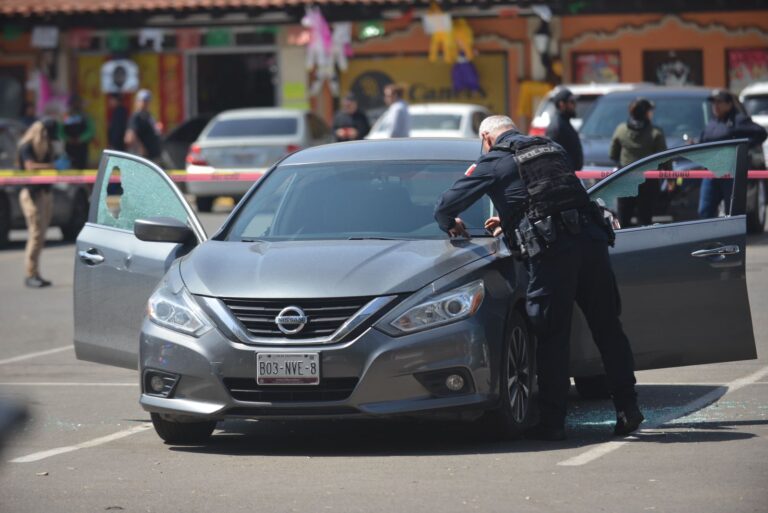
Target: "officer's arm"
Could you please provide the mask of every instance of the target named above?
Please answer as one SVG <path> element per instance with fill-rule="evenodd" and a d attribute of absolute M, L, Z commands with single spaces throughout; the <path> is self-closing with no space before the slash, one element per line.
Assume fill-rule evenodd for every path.
<path fill-rule="evenodd" d="M 435 208 L 435 219 L 442 230 L 448 232 L 455 224 L 455 217 L 475 203 L 482 196 L 487 193 L 495 181 L 492 164 L 482 162 L 476 166 L 470 167 L 465 176 L 456 181 L 452 187 L 443 193 Z"/>

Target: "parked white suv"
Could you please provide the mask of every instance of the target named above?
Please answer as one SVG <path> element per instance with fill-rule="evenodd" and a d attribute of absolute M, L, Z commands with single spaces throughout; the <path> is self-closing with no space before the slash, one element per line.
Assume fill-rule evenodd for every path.
<path fill-rule="evenodd" d="M 486 107 L 480 105 L 457 103 L 410 104 L 408 108 L 411 120 L 410 138 L 429 137 L 445 137 L 478 138 L 478 129 L 483 119 L 491 114 Z M 387 133 L 381 123 L 382 117 L 380 116 L 373 126 L 366 139 L 378 139 L 387 138 Z"/>
<path fill-rule="evenodd" d="M 739 98 L 745 109 L 755 123 L 757 123 L 768 130 L 768 82 L 757 82 L 743 89 Z M 763 152 L 768 163 L 768 139 L 763 144 Z"/>

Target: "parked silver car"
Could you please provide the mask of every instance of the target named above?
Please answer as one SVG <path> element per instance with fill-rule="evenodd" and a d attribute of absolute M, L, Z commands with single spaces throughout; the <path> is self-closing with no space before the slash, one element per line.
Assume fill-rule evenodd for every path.
<path fill-rule="evenodd" d="M 191 175 L 205 175 L 210 178 L 230 172 L 263 173 L 275 162 L 287 154 L 308 147 L 331 142 L 332 134 L 326 123 L 314 113 L 301 110 L 273 108 L 253 108 L 224 111 L 211 120 L 191 147 L 186 159 L 186 171 Z M 210 211 L 216 196 L 233 196 L 239 199 L 252 185 L 253 181 L 205 180 L 187 182 L 187 192 L 195 195 L 198 211 Z"/>
<path fill-rule="evenodd" d="M 450 241 L 432 219 L 435 200 L 478 155 L 477 140 L 397 140 L 332 144 L 304 150 L 279 161 L 248 193 L 217 232 L 209 239 L 190 206 L 162 170 L 140 157 L 105 151 L 87 225 L 78 237 L 75 270 L 75 345 L 78 358 L 139 369 L 142 407 L 149 411 L 158 435 L 170 443 L 204 442 L 220 420 L 239 418 L 297 418 L 411 415 L 449 412 L 470 420 L 484 415 L 507 435 L 518 434 L 534 417 L 535 351 L 523 303 L 527 277 L 522 264 L 514 260 L 504 239 L 492 237 L 481 228 L 493 209 L 488 198 L 483 197 L 462 215 L 474 238 Z M 618 198 L 634 195 L 646 169 L 658 169 L 659 160 L 686 159 L 704 164 L 725 179 L 735 180 L 733 210 L 724 217 L 701 220 L 674 219 L 647 227 L 619 230 L 612 256 L 624 304 L 622 321 L 631 340 L 638 370 L 754 358 L 756 353 L 745 280 L 745 149 L 737 140 L 675 149 L 630 165 L 591 188 L 590 194 L 612 208 Z M 577 379 L 602 373 L 601 361 L 579 310 L 574 318 L 571 371 Z M 106 204 L 106 176 L 120 174 L 123 191 L 119 211 Z"/>
<path fill-rule="evenodd" d="M 417 104 L 408 106 L 411 123 L 410 138 L 430 138 L 434 137 L 443 138 L 449 137 L 466 138 L 479 138 L 478 130 L 482 120 L 491 115 L 487 108 L 481 105 L 458 103 L 429 103 L 427 104 Z M 381 139 L 388 138 L 388 129 L 382 124 L 384 116 L 380 116 L 373 125 L 366 139 Z"/>

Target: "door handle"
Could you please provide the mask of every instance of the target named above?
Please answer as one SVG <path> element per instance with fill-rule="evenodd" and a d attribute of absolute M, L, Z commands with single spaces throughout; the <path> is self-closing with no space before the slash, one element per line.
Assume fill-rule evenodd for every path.
<path fill-rule="evenodd" d="M 78 254 L 80 260 L 87 264 L 92 265 L 96 265 L 101 263 L 105 260 L 104 256 L 99 253 L 97 249 L 93 248 L 86 251 L 79 251 Z"/>
<path fill-rule="evenodd" d="M 699 258 L 706 257 L 719 257 L 723 258 L 727 255 L 731 255 L 740 253 L 740 247 L 737 245 L 728 245 L 710 249 L 703 249 L 692 252 L 690 256 Z"/>

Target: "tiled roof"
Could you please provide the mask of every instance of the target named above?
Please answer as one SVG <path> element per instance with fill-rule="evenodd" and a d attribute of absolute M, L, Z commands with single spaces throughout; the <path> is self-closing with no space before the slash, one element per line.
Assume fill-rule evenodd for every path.
<path fill-rule="evenodd" d="M 0 0 L 0 15 L 13 16 L 35 16 L 55 14 L 73 15 L 78 14 L 164 11 L 187 11 L 221 9 L 227 10 L 248 9 L 278 9 L 283 7 L 298 6 L 307 4 L 344 6 L 365 5 L 378 6 L 393 5 L 402 6 L 416 4 L 427 4 L 427 1 L 399 0 L 34 0 L 30 1 L 10 0 Z M 472 0 L 449 0 L 443 3 L 460 4 L 473 4 Z M 497 3 L 512 3 L 507 1 Z"/>

